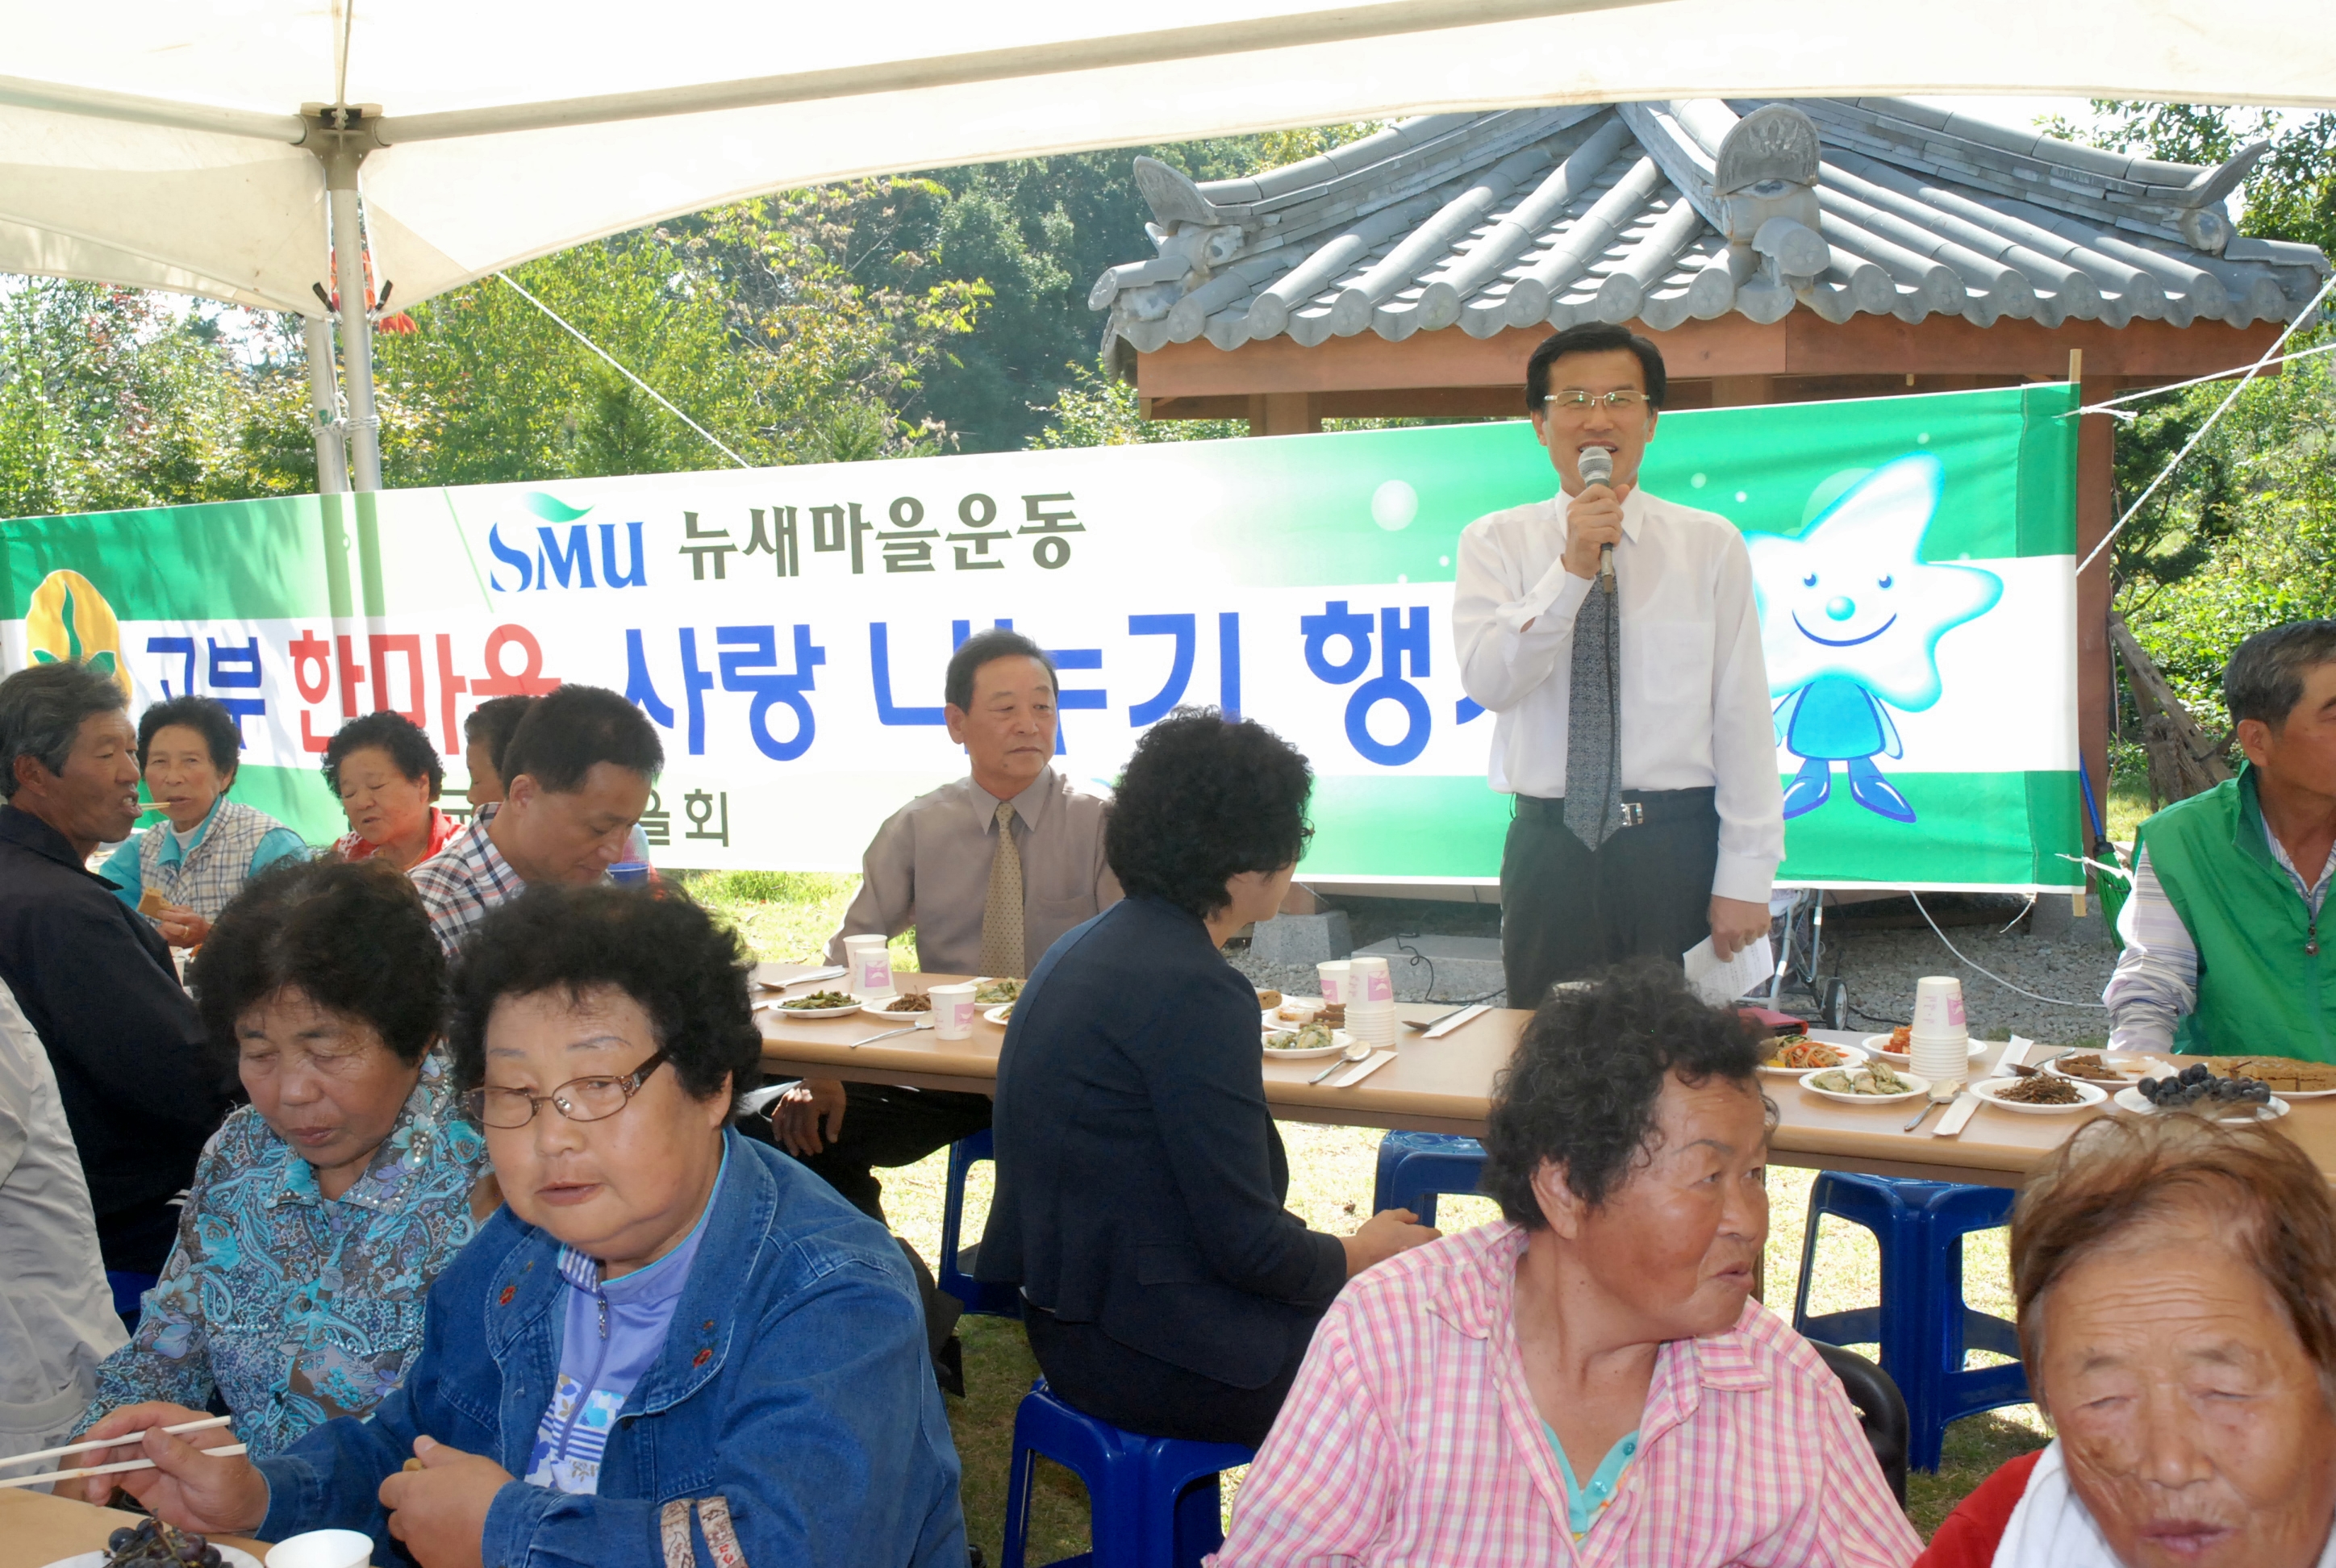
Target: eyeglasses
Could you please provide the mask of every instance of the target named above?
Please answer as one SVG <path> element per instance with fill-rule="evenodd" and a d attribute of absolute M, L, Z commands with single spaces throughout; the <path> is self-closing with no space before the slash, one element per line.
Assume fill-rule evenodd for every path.
<path fill-rule="evenodd" d="M 1593 394 L 1579 388 L 1569 388 L 1549 394 L 1543 398 L 1543 406 L 1577 414 L 1585 412 L 1594 404 L 1601 404 L 1610 411 L 1620 414 L 1632 412 L 1649 404 L 1650 400 L 1644 393 L 1625 389 L 1618 389 L 1602 394 Z"/>
<path fill-rule="evenodd" d="M 521 1090 L 489 1086 L 472 1090 L 462 1096 L 462 1107 L 472 1119 L 486 1126 L 509 1130 L 529 1125 L 542 1105 L 549 1103 L 570 1122 L 586 1123 L 609 1118 L 619 1113 L 658 1066 L 667 1059 L 661 1049 L 631 1073 L 621 1076 L 600 1076 L 579 1077 L 560 1085 L 548 1095 L 535 1096 Z"/>

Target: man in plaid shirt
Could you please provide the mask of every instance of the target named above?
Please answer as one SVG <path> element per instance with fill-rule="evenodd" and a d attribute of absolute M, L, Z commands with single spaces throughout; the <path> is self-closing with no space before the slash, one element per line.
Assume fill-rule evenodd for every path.
<path fill-rule="evenodd" d="M 1757 1084 L 1757 1048 L 1734 1018 L 1694 1000 L 1673 966 L 1650 965 L 1545 1003 L 1528 1028 L 1488 1120 L 1484 1183 L 1507 1219 L 1410 1251 L 1352 1280 L 1326 1314 L 1276 1423 L 1241 1486 L 1218 1567 L 1527 1563 L 1627 1568 L 1906 1568 L 1920 1551 L 1835 1376 L 1806 1341 L 1749 1296 L 1767 1232 L 1766 1146 L 1774 1114 Z"/>
<path fill-rule="evenodd" d="M 607 688 L 567 684 L 531 703 L 504 753 L 505 800 L 480 808 L 471 823 L 437 855 L 411 872 L 439 941 L 451 959 L 488 911 L 536 881 L 585 883 L 599 880 L 623 857 L 664 761 L 661 745 L 647 717 L 622 696 Z"/>

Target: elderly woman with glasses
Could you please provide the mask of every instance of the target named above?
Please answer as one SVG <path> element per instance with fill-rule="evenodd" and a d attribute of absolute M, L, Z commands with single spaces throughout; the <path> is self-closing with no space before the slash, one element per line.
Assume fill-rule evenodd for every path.
<path fill-rule="evenodd" d="M 489 914 L 466 948 L 453 987 L 453 1069 L 484 1132 L 506 1204 L 430 1290 L 429 1337 L 401 1387 L 365 1421 L 331 1421 L 274 1458 L 214 1457 L 168 1434 L 148 1433 L 143 1452 L 159 1466 L 124 1483 L 150 1510 L 183 1527 L 280 1537 L 327 1526 L 367 1532 L 382 1562 L 406 1553 L 427 1568 L 494 1563 L 653 1568 L 682 1563 L 962 1565 L 967 1556 L 953 1446 L 929 1365 L 915 1281 L 890 1235 L 784 1154 L 728 1130 L 735 1098 L 757 1075 L 760 1048 L 739 940 L 685 898 L 647 888 L 541 884 Z"/>
<path fill-rule="evenodd" d="M 384 866 L 304 861 L 260 873 L 221 913 L 193 969 L 198 1004 L 216 1048 L 232 1055 L 250 1104 L 230 1115 L 203 1151 L 160 1283 L 146 1293 L 135 1338 L 103 1362 L 83 1426 L 95 1437 L 143 1429 L 157 1402 L 199 1408 L 219 1397 L 253 1455 L 276 1455 L 321 1422 L 367 1414 L 397 1383 L 423 1340 L 423 1301 L 431 1283 L 472 1235 L 478 1213 L 494 1207 L 483 1139 L 457 1112 L 443 1060 L 430 1053 L 442 1022 L 444 963 L 412 883 Z M 93 1501 L 112 1494 L 112 1476 L 85 1483 Z"/>
<path fill-rule="evenodd" d="M 1500 1202 L 1505 1222 L 1455 1234 L 1384 1264 L 1349 1284 L 1324 1320 L 1284 1409 L 1241 1487 L 1219 1565 L 1596 1563 L 1639 1568 L 1902 1568 L 1920 1551 L 1834 1373 L 1787 1325 L 1749 1298 L 1768 1224 L 1764 1167 L 1773 1114 L 1757 1084 L 1756 1042 L 1735 1015 L 1705 1006 L 1685 990 L 1677 966 L 1650 962 L 1543 1004 L 1497 1085 L 1485 1136 L 1484 1189 Z"/>
<path fill-rule="evenodd" d="M 1921 1562 L 1925 1568 L 2311 1568 L 2336 1562 L 2336 1204 L 2314 1161 L 2270 1126 L 2227 1126 L 2185 1113 L 2098 1121 L 2083 1128 L 2027 1186 L 2013 1214 L 2010 1251 L 2022 1354 L 2031 1388 L 2057 1433 L 2047 1448 L 2007 1462 L 1950 1515 Z"/>

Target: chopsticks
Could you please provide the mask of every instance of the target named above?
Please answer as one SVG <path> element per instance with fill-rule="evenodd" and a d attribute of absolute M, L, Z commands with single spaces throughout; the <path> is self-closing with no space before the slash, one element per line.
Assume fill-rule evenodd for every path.
<path fill-rule="evenodd" d="M 0 1466 L 13 1466 L 23 1464 L 63 1457 L 82 1452 L 131 1445 L 140 1441 L 145 1433 L 141 1431 L 103 1439 L 85 1440 L 44 1450 L 0 1458 Z M 158 1428 L 174 1435 L 215 1428 L 228 1425 L 233 1418 L 229 1416 L 218 1416 Z"/>
<path fill-rule="evenodd" d="M 140 1459 L 0 1479 L 0 1489 L 31 1486 L 56 1482 L 117 1474 L 156 1467 L 151 1459 Z M 83 1447 L 110 1447 L 138 1442 L 144 1436 L 142 1432 L 76 1446 Z M 246 1454 L 248 1446 L 240 1442 L 219 1447 L 201 1450 L 204 1454 L 223 1456 Z M 227 1417 L 216 1420 L 161 1428 L 166 1431 L 186 1431 L 196 1426 L 209 1427 L 225 1424 Z M 14 1463 L 32 1456 L 19 1456 Z"/>

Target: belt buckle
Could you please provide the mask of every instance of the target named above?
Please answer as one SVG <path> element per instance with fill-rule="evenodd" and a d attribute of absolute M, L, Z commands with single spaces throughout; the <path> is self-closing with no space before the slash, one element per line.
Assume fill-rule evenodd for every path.
<path fill-rule="evenodd" d="M 1621 814 L 1621 825 L 1624 827 L 1635 827 L 1644 825 L 1644 803 L 1637 801 L 1621 801 L 1618 803 Z"/>

